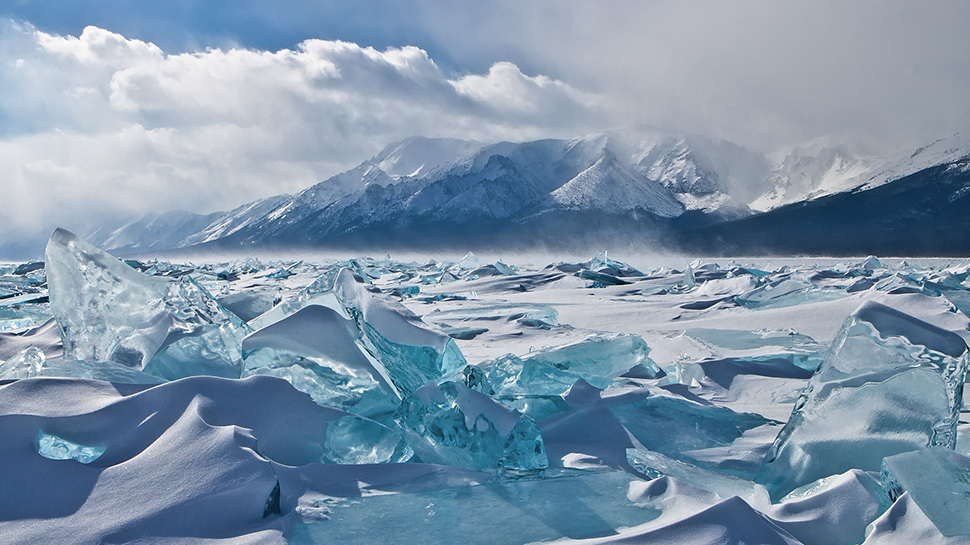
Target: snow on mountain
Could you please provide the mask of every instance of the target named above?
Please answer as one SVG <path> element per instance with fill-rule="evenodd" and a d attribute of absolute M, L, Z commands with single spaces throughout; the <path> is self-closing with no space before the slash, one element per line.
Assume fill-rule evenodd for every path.
<path fill-rule="evenodd" d="M 613 212 L 643 209 L 661 217 L 675 217 L 683 213 L 684 208 L 676 198 L 667 189 L 619 161 L 611 152 L 605 150 L 598 161 L 550 194 L 556 203 L 567 209 L 594 210 Z"/>
<path fill-rule="evenodd" d="M 294 244 L 332 240 L 369 230 L 370 237 L 382 237 L 391 230 L 421 225 L 421 229 L 446 229 L 455 233 L 480 230 L 482 222 L 526 225 L 549 213 L 581 213 L 638 218 L 643 211 L 661 221 L 685 215 L 679 226 L 686 228 L 749 216 L 753 213 L 840 192 L 869 189 L 932 166 L 970 156 L 970 139 L 956 135 L 886 162 L 822 140 L 793 150 L 774 170 L 766 157 L 730 142 L 651 129 L 605 131 L 570 140 L 547 139 L 521 143 L 503 142 L 485 145 L 472 141 L 415 137 L 390 144 L 371 159 L 293 195 L 281 195 L 256 201 L 225 213 L 203 216 L 185 213 L 153 214 L 115 230 L 98 232 L 94 238 L 104 247 L 131 251 L 193 246 L 197 244 L 256 242 Z"/>
<path fill-rule="evenodd" d="M 209 226 L 212 221 L 220 217 L 220 213 L 204 215 L 183 211 L 170 211 L 163 213 L 150 213 L 113 230 L 108 230 L 103 227 L 87 234 L 88 239 L 101 246 L 122 251 L 146 251 L 172 248 L 177 246 L 185 239 L 194 235 L 199 231 Z"/>
<path fill-rule="evenodd" d="M 369 161 L 395 181 L 402 177 L 420 178 L 428 176 L 436 170 L 449 167 L 481 149 L 484 145 L 478 142 L 454 139 L 417 137 L 415 136 L 389 145 Z"/>
<path fill-rule="evenodd" d="M 934 166 L 955 162 L 970 157 L 970 136 L 958 134 L 939 140 L 911 152 L 907 151 L 887 160 L 855 153 L 843 145 L 833 146 L 809 146 L 795 149 L 769 177 L 770 189 L 750 204 L 751 208 L 758 211 L 766 211 L 787 204 L 816 199 L 822 196 L 849 191 L 863 191 L 872 189 Z"/>
<path fill-rule="evenodd" d="M 857 187 L 862 190 L 870 189 L 937 165 L 952 163 L 970 158 L 970 134 L 958 133 L 950 137 L 937 140 L 930 144 L 919 148 L 913 152 L 900 154 L 896 159 L 878 168 L 873 169 L 868 175 L 859 178 L 861 182 Z"/>
<path fill-rule="evenodd" d="M 706 213 L 719 213 L 723 215 L 739 216 L 751 214 L 745 204 L 760 193 L 763 180 L 771 168 L 765 156 L 729 142 L 693 135 L 683 135 L 653 130 L 609 133 L 611 149 L 631 163 L 637 171 L 670 190 L 687 210 L 699 210 Z"/>
<path fill-rule="evenodd" d="M 871 171 L 877 162 L 874 158 L 855 155 L 843 145 L 832 147 L 825 146 L 809 147 L 800 147 L 793 150 L 771 174 L 768 179 L 770 187 L 765 193 L 753 201 L 749 206 L 754 210 L 765 211 L 790 203 L 812 199 L 824 195 L 851 189 L 860 177 Z"/>
<path fill-rule="evenodd" d="M 186 247 L 223 238 L 255 224 L 269 213 L 291 202 L 292 197 L 288 195 L 280 195 L 252 202 L 241 206 L 229 212 L 219 215 L 210 223 L 200 230 L 186 237 L 173 247 Z M 114 249 L 107 245 L 104 247 Z"/>

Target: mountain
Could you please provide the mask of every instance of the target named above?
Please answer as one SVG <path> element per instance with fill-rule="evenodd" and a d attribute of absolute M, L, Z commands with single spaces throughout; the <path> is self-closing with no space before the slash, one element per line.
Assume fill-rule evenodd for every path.
<path fill-rule="evenodd" d="M 943 158 L 945 162 L 922 168 L 927 162 L 926 150 L 910 155 L 917 162 L 897 163 L 879 170 L 854 189 L 780 207 L 765 213 L 716 225 L 684 230 L 677 233 L 675 245 L 686 252 L 716 255 L 862 255 L 873 254 L 885 256 L 970 256 L 970 148 L 950 148 L 946 154 L 936 154 L 930 162 Z"/>
<path fill-rule="evenodd" d="M 584 241 L 594 245 L 610 239 L 706 254 L 785 253 L 841 254 L 845 253 L 948 254 L 963 252 L 969 238 L 960 226 L 967 213 L 966 161 L 970 154 L 970 138 L 957 135 L 886 160 L 855 151 L 850 146 L 819 141 L 794 149 L 775 164 L 763 155 L 726 141 L 649 129 L 601 132 L 570 140 L 548 139 L 521 143 L 503 142 L 488 144 L 462 140 L 415 137 L 390 144 L 369 160 L 293 195 L 278 195 L 249 203 L 227 212 L 204 215 L 176 211 L 149 215 L 115 228 L 102 227 L 85 231 L 92 242 L 122 254 L 201 246 L 210 249 L 305 247 L 351 248 L 363 252 L 395 247 L 432 249 L 443 245 L 503 247 L 569 246 Z"/>
<path fill-rule="evenodd" d="M 767 182 L 771 188 L 749 204 L 754 211 L 766 211 L 789 204 L 839 193 L 872 189 L 934 166 L 956 162 L 970 153 L 970 137 L 959 133 L 947 138 L 941 139 L 912 151 L 907 151 L 890 158 L 880 158 L 850 150 L 845 144 L 830 146 L 819 141 L 794 149 L 769 176 Z"/>
<path fill-rule="evenodd" d="M 391 144 L 374 157 L 349 170 L 314 185 L 294 195 L 281 195 L 256 201 L 214 217 L 212 221 L 173 244 L 174 248 L 204 245 L 232 248 L 242 245 L 281 245 L 285 246 L 377 244 L 393 240 L 405 245 L 423 237 L 432 239 L 479 240 L 493 236 L 530 237 L 530 227 L 546 226 L 554 236 L 556 222 L 572 222 L 574 231 L 585 232 L 584 225 L 599 224 L 653 232 L 664 229 L 669 220 L 690 211 L 713 222 L 751 214 L 742 199 L 731 195 L 746 186 L 741 178 L 769 170 L 764 157 L 730 143 L 653 131 L 613 131 L 571 140 L 548 139 L 521 143 L 502 142 L 488 145 L 470 141 L 415 137 Z M 131 223 L 106 241 L 137 239 L 145 234 Z M 138 249 L 132 243 L 117 248 Z M 170 245 L 168 236 L 159 239 Z"/>
<path fill-rule="evenodd" d="M 856 154 L 843 145 L 799 147 L 792 151 L 770 175 L 767 181 L 771 188 L 751 203 L 751 208 L 758 211 L 765 211 L 792 203 L 817 198 L 825 195 L 853 189 L 863 183 L 860 179 L 878 164 L 877 159 Z"/>
<path fill-rule="evenodd" d="M 171 211 L 162 213 L 151 213 L 112 230 L 101 226 L 85 233 L 85 239 L 99 247 L 110 248 L 119 253 L 133 253 L 168 249 L 177 247 L 222 216 L 221 212 L 205 215 L 182 211 Z"/>

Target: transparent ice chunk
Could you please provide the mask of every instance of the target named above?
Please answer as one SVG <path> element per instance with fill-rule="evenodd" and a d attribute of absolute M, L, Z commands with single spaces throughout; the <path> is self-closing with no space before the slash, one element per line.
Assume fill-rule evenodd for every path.
<path fill-rule="evenodd" d="M 45 303 L 39 304 L 28 304 L 4 306 L 0 306 L 0 332 L 31 328 L 41 325 L 48 321 L 52 316 L 49 305 Z"/>
<path fill-rule="evenodd" d="M 412 457 L 413 451 L 407 444 L 401 430 L 391 428 L 372 420 L 348 414 L 328 424 L 324 446 L 326 461 L 339 464 L 403 463 Z"/>
<path fill-rule="evenodd" d="M 667 476 L 712 492 L 725 499 L 735 496 L 741 497 L 750 504 L 755 506 L 766 505 L 770 503 L 767 492 L 761 485 L 745 479 L 712 471 L 665 456 L 657 452 L 641 449 L 627 448 L 627 462 L 639 472 L 651 479 Z"/>
<path fill-rule="evenodd" d="M 270 310 L 281 301 L 280 289 L 270 289 L 258 290 L 252 289 L 230 295 L 221 297 L 218 300 L 221 305 L 244 321 L 248 321 Z"/>
<path fill-rule="evenodd" d="M 9 379 L 19 379 L 39 376 L 46 362 L 46 357 L 43 351 L 34 346 L 30 346 L 7 360 L 0 365 L 0 380 Z"/>
<path fill-rule="evenodd" d="M 528 394 L 539 395 L 559 395 L 568 390 L 577 380 L 583 379 L 600 389 L 609 386 L 612 380 L 640 364 L 651 378 L 662 376 L 662 372 L 648 356 L 649 348 L 640 337 L 633 335 L 609 334 L 598 334 L 581 341 L 561 347 L 534 352 L 523 358 L 510 354 L 501 357 L 491 362 L 487 375 L 497 394 L 504 395 Z"/>
<path fill-rule="evenodd" d="M 418 389 L 403 400 L 396 417 L 405 432 L 409 444 L 422 461 L 475 469 L 495 469 L 534 470 L 549 467 L 541 434 L 534 421 L 480 393 L 448 380 L 440 385 L 429 384 Z"/>
<path fill-rule="evenodd" d="M 517 271 L 515 267 L 511 265 L 508 265 L 500 261 L 496 261 L 493 265 L 502 275 L 510 276 L 515 275 Z"/>
<path fill-rule="evenodd" d="M 423 385 L 457 373 L 464 367 L 466 362 L 455 342 L 447 335 L 430 329 L 418 316 L 402 305 L 370 290 L 349 267 L 337 266 L 329 270 L 296 296 L 253 320 L 252 325 L 259 328 L 265 328 L 312 305 L 321 308 L 328 308 L 347 320 L 357 343 L 382 377 L 396 394 L 406 394 Z"/>
<path fill-rule="evenodd" d="M 968 359 L 966 344 L 961 337 L 881 304 L 871 301 L 864 304 L 847 319 L 805 391 L 796 403 L 789 421 L 779 434 L 767 455 L 757 477 L 769 490 L 774 501 L 799 487 L 824 477 L 854 469 L 879 472 L 884 457 L 935 445 L 954 447 Z"/>
<path fill-rule="evenodd" d="M 553 477 L 536 480 L 520 479 L 469 485 L 464 484 L 391 494 L 356 494 L 352 498 L 332 500 L 326 504 L 326 517 L 322 520 L 308 517 L 294 524 L 286 540 L 292 545 L 313 545 L 321 543 L 459 543 L 465 545 L 513 545 L 551 542 L 565 538 L 576 539 L 614 537 L 623 529 L 646 523 L 660 516 L 661 509 L 640 504 L 630 491 L 643 480 L 624 472 L 592 472 L 568 470 L 547 470 Z"/>
<path fill-rule="evenodd" d="M 815 299 L 822 300 L 822 290 L 806 278 L 795 276 L 789 276 L 779 280 L 773 281 L 746 293 L 735 297 L 736 303 L 747 308 L 756 308 L 761 309 L 786 307 L 805 303 Z M 833 298 L 846 295 L 840 290 L 832 290 L 831 297 Z"/>
<path fill-rule="evenodd" d="M 278 304 L 270 310 L 249 321 L 250 326 L 256 330 L 266 327 L 283 319 L 310 305 L 316 305 L 339 309 L 340 305 L 333 292 L 334 280 L 339 272 L 350 265 L 346 262 L 342 262 L 329 268 L 306 287 L 294 296 Z"/>
<path fill-rule="evenodd" d="M 249 330 L 239 319 L 224 309 L 188 275 L 177 280 L 145 275 L 67 231 L 59 229 L 52 234 L 46 250 L 46 258 L 51 308 L 61 332 L 65 359 L 95 362 L 106 361 L 153 373 L 168 380 L 201 373 L 238 378 L 242 362 L 237 343 Z M 153 366 L 148 364 L 162 348 L 167 350 Z"/>
<path fill-rule="evenodd" d="M 650 349 L 640 336 L 628 334 L 610 334 L 594 334 L 582 340 L 560 347 L 530 353 L 526 360 L 547 365 L 563 371 L 567 371 L 580 376 L 591 384 L 600 388 L 606 387 L 611 380 L 621 375 L 637 365 L 641 365 L 661 377 L 662 372 L 649 357 Z"/>
<path fill-rule="evenodd" d="M 748 472 L 742 468 L 722 467 L 710 462 L 695 459 L 690 455 L 691 451 L 730 446 L 747 431 L 773 422 L 760 415 L 749 413 L 739 413 L 723 407 L 701 404 L 682 398 L 665 395 L 650 395 L 633 403 L 613 405 L 608 408 L 625 428 L 648 450 L 713 471 L 731 474 L 744 478 L 752 478 L 754 471 Z"/>
<path fill-rule="evenodd" d="M 479 258 L 473 252 L 468 252 L 464 257 L 455 264 L 453 272 L 457 272 L 462 270 L 467 271 L 473 270 L 478 268 L 480 264 Z"/>
<path fill-rule="evenodd" d="M 465 367 L 466 361 L 452 338 L 446 335 L 428 328 L 420 318 L 404 306 L 365 290 L 349 270 L 343 268 L 334 281 L 334 292 L 343 309 L 355 323 L 361 334 L 360 341 L 363 348 L 376 360 L 380 362 L 384 374 L 401 394 L 412 392 L 423 385 L 455 374 Z"/>
<path fill-rule="evenodd" d="M 397 398 L 387 392 L 369 374 L 357 372 L 324 358 L 305 356 L 285 350 L 279 350 L 271 348 L 260 348 L 246 356 L 243 378 L 256 375 L 267 375 L 284 379 L 297 389 L 309 395 L 317 405 L 335 408 L 352 413 L 375 418 L 382 414 L 395 411 L 397 404 Z"/>
<path fill-rule="evenodd" d="M 907 491 L 910 497 L 945 536 L 970 535 L 970 459 L 944 447 L 932 447 L 886 457 L 882 462 L 881 482 L 893 501 Z"/>
<path fill-rule="evenodd" d="M 38 430 L 38 442 L 37 451 L 41 456 L 53 460 L 75 460 L 81 463 L 86 464 L 93 462 L 97 459 L 106 451 L 105 447 L 82 445 L 45 432 L 42 430 Z"/>
<path fill-rule="evenodd" d="M 492 361 L 487 374 L 488 380 L 498 395 L 519 395 L 523 394 L 542 395 L 560 395 L 567 391 L 581 376 L 575 373 L 561 370 L 554 366 L 529 359 L 524 360 L 512 354 L 508 354 Z"/>
<path fill-rule="evenodd" d="M 399 395 L 381 363 L 361 348 L 360 334 L 355 323 L 328 307 L 309 305 L 292 315 L 247 337 L 242 344 L 245 357 L 243 376 L 263 374 L 284 378 L 299 390 L 309 394 L 318 404 L 362 414 L 385 410 L 396 406 Z"/>
<path fill-rule="evenodd" d="M 158 376 L 148 374 L 124 365 L 112 362 L 89 362 L 57 358 L 51 358 L 46 361 L 45 365 L 41 370 L 40 376 L 98 380 L 115 383 L 126 384 L 159 384 L 166 381 Z"/>

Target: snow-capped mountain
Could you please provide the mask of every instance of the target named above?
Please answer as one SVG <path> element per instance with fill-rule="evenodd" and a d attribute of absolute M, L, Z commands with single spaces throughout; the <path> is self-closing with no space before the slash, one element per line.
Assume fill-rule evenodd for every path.
<path fill-rule="evenodd" d="M 94 244 L 122 252 L 139 252 L 168 249 L 184 245 L 186 241 L 218 220 L 224 214 L 218 213 L 204 215 L 183 211 L 171 211 L 159 214 L 153 212 L 113 230 L 102 226 L 86 233 L 86 238 Z"/>
<path fill-rule="evenodd" d="M 558 188 L 550 194 L 554 202 L 565 209 L 616 211 L 631 211 L 639 208 L 660 217 L 677 217 L 683 213 L 684 208 L 672 193 L 663 186 L 649 179 L 629 166 L 622 163 L 608 150 L 604 150 L 602 156 L 592 165 Z"/>
<path fill-rule="evenodd" d="M 887 210 L 866 210 L 875 214 L 928 218 L 936 205 L 956 213 L 970 190 L 961 185 L 970 151 L 970 138 L 957 135 L 887 160 L 853 151 L 850 146 L 819 141 L 794 149 L 774 166 L 767 157 L 726 141 L 654 130 L 628 130 L 597 133 L 571 140 L 550 139 L 519 143 L 505 142 L 490 144 L 462 140 L 415 137 L 394 143 L 356 167 L 318 183 L 294 195 L 278 195 L 243 205 L 229 212 L 206 215 L 179 212 L 149 215 L 120 227 L 83 230 L 98 245 L 124 253 L 206 245 L 230 248 L 253 244 L 270 246 L 411 244 L 417 242 L 491 240 L 514 245 L 541 236 L 562 239 L 620 234 L 673 241 L 677 232 L 733 233 L 738 237 L 752 236 L 747 226 L 766 224 L 776 231 L 790 232 L 777 220 L 759 219 L 766 210 L 774 218 L 788 217 L 790 207 L 818 201 L 809 208 L 816 224 L 802 226 L 809 234 L 792 237 L 819 236 L 827 224 L 837 224 L 841 215 L 854 213 L 848 205 L 872 208 L 869 199 Z M 911 175 L 938 168 L 946 170 L 946 195 L 927 196 L 927 174 L 916 190 Z M 687 237 L 681 246 L 700 244 Z M 915 202 L 922 203 L 919 210 L 909 210 Z M 889 196 L 907 194 L 907 201 Z"/>
<path fill-rule="evenodd" d="M 214 244 L 267 243 L 300 244 L 421 225 L 460 230 L 507 222 L 522 226 L 538 220 L 549 221 L 550 215 L 589 214 L 670 220 L 690 210 L 733 218 L 751 213 L 741 199 L 730 194 L 745 186 L 739 178 L 766 170 L 764 157 L 733 144 L 654 131 L 610 131 L 572 140 L 549 139 L 522 143 L 501 142 L 487 145 L 470 141 L 414 137 L 391 144 L 374 157 L 349 170 L 318 183 L 297 194 L 276 196 L 251 203 L 215 217 L 211 222 L 180 240 L 175 246 L 186 247 L 205 243 Z"/>
<path fill-rule="evenodd" d="M 789 204 L 844 192 L 869 190 L 938 165 L 957 162 L 970 156 L 970 136 L 956 134 L 911 151 L 902 152 L 891 158 L 881 158 L 852 151 L 845 145 L 828 146 L 818 142 L 793 150 L 770 175 L 767 181 L 770 187 L 765 193 L 749 204 L 754 211 L 765 211 Z"/>
<path fill-rule="evenodd" d="M 764 211 L 795 202 L 814 199 L 824 195 L 852 189 L 860 184 L 859 179 L 879 164 L 877 159 L 853 153 L 843 144 L 832 147 L 818 145 L 795 148 L 770 175 L 767 181 L 770 186 L 767 192 L 751 202 L 750 206 L 753 210 Z"/>
<path fill-rule="evenodd" d="M 710 252 L 734 255 L 773 254 L 919 256 L 967 256 L 970 251 L 970 146 L 960 145 L 960 138 L 935 143 L 847 182 L 851 189 L 796 202 L 738 220 L 681 232 L 678 245 L 694 252 Z"/>

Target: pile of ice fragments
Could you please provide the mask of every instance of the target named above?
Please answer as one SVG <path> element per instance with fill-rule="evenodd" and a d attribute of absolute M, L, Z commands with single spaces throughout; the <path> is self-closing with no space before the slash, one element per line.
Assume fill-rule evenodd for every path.
<path fill-rule="evenodd" d="M 7 499 L 0 509 L 0 534 L 18 541 L 104 541 L 401 542 L 523 543 L 567 538 L 645 543 L 890 543 L 970 541 L 970 437 L 960 419 L 966 378 L 970 267 L 890 267 L 871 257 L 854 264 L 774 268 L 693 263 L 684 270 L 661 268 L 645 273 L 602 254 L 589 261 L 520 269 L 502 262 L 482 265 L 472 253 L 457 262 L 417 264 L 365 258 L 326 263 L 240 261 L 203 265 L 118 260 L 61 229 L 50 240 L 44 261 L 0 269 L 0 485 Z"/>

